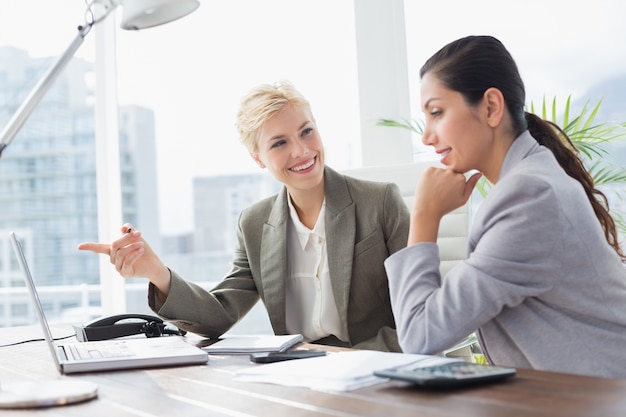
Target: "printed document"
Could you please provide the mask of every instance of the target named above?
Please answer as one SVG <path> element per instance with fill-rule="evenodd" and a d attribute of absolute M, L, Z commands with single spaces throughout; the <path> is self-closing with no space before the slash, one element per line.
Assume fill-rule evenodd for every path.
<path fill-rule="evenodd" d="M 416 367 L 428 366 L 457 361 L 462 359 L 436 356 L 362 350 L 334 352 L 322 357 L 317 357 L 253 366 L 238 370 L 235 375 L 236 380 L 256 382 L 274 383 L 279 385 L 305 387 L 322 391 L 348 391 L 379 383 L 385 382 L 390 379 L 376 376 L 372 373 L 376 370 L 412 365 Z"/>

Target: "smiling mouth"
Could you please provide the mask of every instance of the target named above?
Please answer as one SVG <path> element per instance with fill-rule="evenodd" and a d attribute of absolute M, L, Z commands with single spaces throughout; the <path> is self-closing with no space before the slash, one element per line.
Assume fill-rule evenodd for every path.
<path fill-rule="evenodd" d="M 452 149 L 450 148 L 446 148 L 448 149 L 442 150 L 437 152 L 440 157 L 441 160 L 445 159 L 451 152 Z"/>
<path fill-rule="evenodd" d="M 308 169 L 314 165 L 316 160 L 316 156 L 315 158 L 313 158 L 303 164 L 290 168 L 290 171 L 297 172 L 303 171 Z"/>

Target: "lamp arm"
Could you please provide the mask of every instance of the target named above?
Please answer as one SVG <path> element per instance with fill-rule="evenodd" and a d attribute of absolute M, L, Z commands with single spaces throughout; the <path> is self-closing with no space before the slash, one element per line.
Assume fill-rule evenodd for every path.
<path fill-rule="evenodd" d="M 92 27 L 92 23 L 87 25 L 78 27 L 78 33 L 65 51 L 49 69 L 33 88 L 27 97 L 10 119 L 0 135 L 0 155 L 12 141 L 32 112 L 52 85 L 83 42 L 85 37 Z"/>
<path fill-rule="evenodd" d="M 79 26 L 79 32 L 65 51 L 49 69 L 33 88 L 27 97 L 10 119 L 0 135 L 0 155 L 12 141 L 32 112 L 58 77 L 61 72 L 82 44 L 86 35 L 92 29 L 90 24 L 85 26 Z"/>
<path fill-rule="evenodd" d="M 78 26 L 78 33 L 65 51 L 47 71 L 31 91 L 25 100 L 14 114 L 0 134 L 0 156 L 4 150 L 12 141 L 32 112 L 52 85 L 78 49 L 82 44 L 86 36 L 94 25 L 103 20 L 119 6 L 121 0 L 90 0 L 85 14 L 86 20 L 85 25 Z M 103 13 L 95 13 L 95 6 L 102 6 Z M 95 14 L 100 14 L 99 17 Z"/>
<path fill-rule="evenodd" d="M 34 87 L 24 101 L 13 115 L 5 127 L 0 134 L 0 157 L 4 150 L 12 141 L 43 97 L 56 80 L 62 71 L 82 44 L 86 36 L 94 25 L 103 20 L 116 9 L 121 0 L 91 0 L 88 5 L 85 15 L 86 20 L 84 25 L 78 26 L 78 33 L 64 52 L 50 68 L 46 72 Z M 94 8 L 96 4 L 102 5 L 104 12 L 97 18 Z"/>
<path fill-rule="evenodd" d="M 78 33 L 65 51 L 47 71 L 34 87 L 24 101 L 13 115 L 0 134 L 0 157 L 4 150 L 12 141 L 43 97 L 82 44 L 85 37 L 94 25 L 103 20 L 121 4 L 121 0 L 89 0 L 86 16 L 86 23 L 78 27 Z M 154 4 L 148 4 L 149 7 L 137 8 L 137 4 L 133 4 L 133 12 L 138 14 L 128 21 L 128 29 L 134 29 L 159 25 L 179 18 L 195 10 L 200 3 L 196 0 L 185 1 L 177 0 L 172 0 L 168 2 L 160 2 L 159 7 L 168 13 L 160 13 L 160 20 L 154 21 L 140 22 L 142 17 L 155 14 Z M 101 13 L 94 12 L 96 6 L 101 8 Z"/>
<path fill-rule="evenodd" d="M 76 36 L 65 51 L 49 69 L 33 88 L 27 97 L 14 114 L 0 134 L 0 156 L 4 150 L 12 141 L 32 112 L 41 100 L 45 94 L 54 83 L 62 71 L 82 44 L 86 36 L 94 25 L 103 20 L 116 9 L 121 0 L 91 0 L 88 4 L 85 16 L 86 20 L 84 25 L 78 26 L 78 32 Z M 102 6 L 103 11 L 97 18 L 94 8 L 97 5 Z"/>

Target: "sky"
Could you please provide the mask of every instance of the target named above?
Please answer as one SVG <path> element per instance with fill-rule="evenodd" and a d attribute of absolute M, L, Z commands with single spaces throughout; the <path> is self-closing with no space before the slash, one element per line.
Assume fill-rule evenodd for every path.
<path fill-rule="evenodd" d="M 158 182 L 162 234 L 174 234 L 193 230 L 192 177 L 254 171 L 259 170 L 237 139 L 234 123 L 239 100 L 252 86 L 285 78 L 291 80 L 310 101 L 325 144 L 327 163 L 339 169 L 360 165 L 357 142 L 359 137 L 358 85 L 352 0 L 201 0 L 201 6 L 193 14 L 164 26 L 138 31 L 117 32 L 118 96 L 120 104 L 136 104 L 154 109 L 156 118 Z M 424 60 L 447 42 L 469 34 L 491 34 L 502 40 L 517 61 L 527 88 L 527 97 L 535 102 L 555 96 L 564 102 L 568 95 L 581 96 L 593 85 L 605 78 L 626 73 L 626 3 L 620 0 L 514 1 L 483 0 L 470 2 L 463 0 L 428 2 L 420 0 L 405 0 L 408 71 L 413 116 L 420 119 L 418 70 Z M 83 23 L 84 0 L 0 0 L 0 45 L 10 45 L 29 50 L 32 56 L 58 56 L 76 35 L 76 26 Z M 93 32 L 75 56 L 94 61 Z"/>

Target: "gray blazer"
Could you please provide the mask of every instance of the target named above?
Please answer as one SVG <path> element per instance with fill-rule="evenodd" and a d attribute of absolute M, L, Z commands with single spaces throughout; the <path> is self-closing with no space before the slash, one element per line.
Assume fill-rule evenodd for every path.
<path fill-rule="evenodd" d="M 380 350 L 400 351 L 389 297 L 388 284 L 383 262 L 391 254 L 406 246 L 408 232 L 409 212 L 396 185 L 359 180 L 342 175 L 326 166 L 324 174 L 325 181 L 327 248 L 329 269 L 340 317 L 350 340 L 346 345 L 333 336 L 317 342 L 334 345 Z M 151 285 L 149 291 L 149 305 L 157 314 L 183 329 L 208 337 L 217 338 L 227 331 L 245 315 L 260 298 L 266 307 L 273 330 L 277 334 L 286 334 L 285 285 L 287 277 L 287 226 L 289 218 L 286 188 L 279 193 L 257 203 L 242 211 L 238 223 L 236 248 L 230 271 L 216 287 L 208 291 L 172 272 L 171 288 L 166 302 L 160 306 Z"/>
<path fill-rule="evenodd" d="M 626 270 L 616 253 L 608 244 L 581 185 L 562 170 L 551 151 L 540 145 L 526 132 L 514 141 L 504 160 L 499 179 L 477 211 L 469 235 L 468 259 L 459 263 L 441 279 L 439 273 L 438 250 L 435 244 L 421 243 L 402 250 L 389 258 L 385 263 L 390 283 L 390 290 L 401 345 L 406 353 L 434 353 L 448 348 L 461 338 L 478 329 L 480 343 L 489 361 L 496 364 L 582 374 L 626 378 Z"/>

